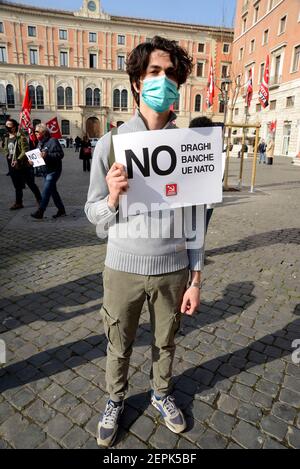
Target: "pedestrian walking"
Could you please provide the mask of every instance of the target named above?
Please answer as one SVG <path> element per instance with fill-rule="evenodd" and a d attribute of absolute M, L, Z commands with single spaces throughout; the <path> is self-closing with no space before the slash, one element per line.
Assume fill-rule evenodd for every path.
<path fill-rule="evenodd" d="M 265 165 L 266 161 L 266 146 L 265 141 L 266 140 L 262 139 L 261 140 L 258 147 L 259 157 L 259 163 L 263 162 Z"/>
<path fill-rule="evenodd" d="M 268 165 L 272 165 L 273 164 L 274 154 L 274 150 L 275 146 L 274 141 L 272 138 L 270 138 L 267 145 L 266 151 L 267 159 L 267 163 Z"/>
<path fill-rule="evenodd" d="M 110 131 L 99 140 L 94 151 L 88 195 L 85 210 L 89 221 L 97 225 L 98 230 L 105 230 L 105 226 L 109 225 L 107 252 L 103 276 L 104 296 L 101 312 L 108 341 L 106 372 L 106 380 L 109 399 L 97 429 L 97 443 L 106 447 L 113 443 L 118 427 L 119 419 L 124 407 L 124 400 L 128 384 L 127 377 L 131 353 L 144 301 L 148 302 L 152 334 L 151 403 L 161 414 L 168 428 L 175 433 L 181 433 L 186 427 L 184 415 L 175 402 L 171 387 L 172 367 L 175 350 L 174 337 L 179 328 L 181 313 L 194 314 L 200 302 L 200 280 L 203 261 L 203 240 L 193 249 L 187 249 L 185 234 L 180 238 L 174 236 L 174 219 L 179 209 L 175 209 L 168 218 L 168 236 L 150 237 L 149 224 L 160 224 L 162 212 L 139 214 L 125 219 L 118 211 L 119 197 L 128 189 L 128 180 L 124 166 L 113 161 L 112 137 Z M 140 44 L 128 55 L 127 66 L 133 96 L 139 109 L 131 119 L 117 129 L 118 134 L 132 133 L 142 131 L 166 129 L 175 129 L 176 114 L 169 110 L 179 95 L 178 90 L 192 72 L 192 58 L 175 42 L 156 36 L 150 42 Z M 144 228 L 142 233 L 133 230 L 137 225 Z M 120 235 L 115 228 L 122 227 Z M 201 230 L 196 225 L 195 233 Z M 127 234 L 124 239 L 124 228 Z"/>
<path fill-rule="evenodd" d="M 36 219 L 42 219 L 49 202 L 51 195 L 54 203 L 58 210 L 56 214 L 52 218 L 58 218 L 66 215 L 65 207 L 57 190 L 56 184 L 61 175 L 62 169 L 62 160 L 64 153 L 58 140 L 52 137 L 49 130 L 45 124 L 38 124 L 36 127 L 35 133 L 39 142 L 37 147 L 41 150 L 41 155 L 45 162 L 46 169 L 46 173 L 44 177 L 44 186 L 42 194 L 42 199 L 38 210 L 30 215 Z"/>
<path fill-rule="evenodd" d="M 90 172 L 90 161 L 92 157 L 92 150 L 91 143 L 87 135 L 84 135 L 83 139 L 81 143 L 79 157 L 83 162 L 83 171 L 86 172 L 86 171 Z"/>
<path fill-rule="evenodd" d="M 30 165 L 26 153 L 29 149 L 29 143 L 24 133 L 18 130 L 19 125 L 17 121 L 13 119 L 6 120 L 6 129 L 8 133 L 4 143 L 4 152 L 7 158 L 8 172 L 12 180 L 15 190 L 15 203 L 10 208 L 10 210 L 17 210 L 23 208 L 23 190 L 26 184 L 30 189 L 34 195 L 37 203 L 39 205 L 41 198 L 41 194 L 39 189 L 35 182 L 33 169 Z"/>
<path fill-rule="evenodd" d="M 79 152 L 80 147 L 81 143 L 81 138 L 78 136 L 77 135 L 74 141 L 75 143 L 75 152 Z"/>

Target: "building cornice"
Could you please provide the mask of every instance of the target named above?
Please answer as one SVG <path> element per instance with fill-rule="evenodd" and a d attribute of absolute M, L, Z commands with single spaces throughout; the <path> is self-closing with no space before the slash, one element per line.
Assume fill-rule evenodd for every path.
<path fill-rule="evenodd" d="M 233 39 L 234 31 L 232 28 L 214 26 L 202 25 L 190 23 L 184 23 L 162 20 L 128 17 L 115 16 L 111 15 L 109 19 L 86 17 L 75 15 L 73 11 L 41 8 L 28 5 L 22 5 L 1 0 L 0 5 L 0 9 L 4 7 L 9 11 L 22 14 L 26 13 L 31 15 L 59 17 L 60 20 L 65 19 L 93 23 L 102 23 L 106 25 L 111 24 L 120 24 L 128 23 L 140 26 L 149 26 L 153 27 L 158 26 L 172 29 L 173 28 L 193 32 L 200 32 L 198 31 L 224 36 L 225 33 L 229 38 Z"/>

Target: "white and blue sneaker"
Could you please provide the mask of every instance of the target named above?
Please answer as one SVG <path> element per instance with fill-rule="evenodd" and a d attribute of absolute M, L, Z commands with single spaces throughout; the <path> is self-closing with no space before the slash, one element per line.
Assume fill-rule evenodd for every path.
<path fill-rule="evenodd" d="M 101 419 L 98 424 L 97 435 L 97 445 L 104 447 L 108 447 L 112 445 L 116 435 L 118 428 L 119 420 L 124 408 L 124 402 L 116 403 L 111 400 L 110 399 L 107 403 L 106 407 Z"/>
<path fill-rule="evenodd" d="M 170 395 L 163 398 L 157 398 L 153 392 L 151 399 L 151 404 L 158 410 L 164 419 L 165 424 L 171 431 L 175 433 L 179 433 L 183 432 L 186 428 L 186 422 L 183 414 L 180 409 L 176 406 L 174 397 Z"/>

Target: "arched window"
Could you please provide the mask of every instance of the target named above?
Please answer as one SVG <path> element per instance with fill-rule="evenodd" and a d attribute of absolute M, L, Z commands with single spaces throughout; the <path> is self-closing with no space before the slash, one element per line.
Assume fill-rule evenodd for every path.
<path fill-rule="evenodd" d="M 39 85 L 36 88 L 36 97 L 37 109 L 44 109 L 44 98 L 43 87 Z"/>
<path fill-rule="evenodd" d="M 91 88 L 87 88 L 86 91 L 86 106 L 92 106 L 93 104 L 93 93 Z"/>
<path fill-rule="evenodd" d="M 120 107 L 120 90 L 116 89 L 115 89 L 113 93 L 113 106 L 114 110 L 118 110 Z"/>
<path fill-rule="evenodd" d="M 195 112 L 200 112 L 201 110 L 201 95 L 199 94 L 198 93 L 195 97 L 195 109 L 194 107 Z"/>
<path fill-rule="evenodd" d="M 65 92 L 65 97 L 66 109 L 72 109 L 73 107 L 72 92 L 72 88 L 70 87 L 66 87 Z"/>
<path fill-rule="evenodd" d="M 93 105 L 99 107 L 100 107 L 101 100 L 100 97 L 100 90 L 99 88 L 95 88 L 94 91 L 94 101 Z"/>
<path fill-rule="evenodd" d="M 13 85 L 9 84 L 6 87 L 6 97 L 7 107 L 10 108 L 14 108 L 15 106 L 14 90 Z"/>
<path fill-rule="evenodd" d="M 127 111 L 128 107 L 128 93 L 126 89 L 123 89 L 121 93 L 121 107 L 122 111 Z"/>
<path fill-rule="evenodd" d="M 35 109 L 36 107 L 36 102 L 35 87 L 33 85 L 29 85 L 28 88 L 29 92 L 29 96 L 31 100 L 32 109 Z"/>
<path fill-rule="evenodd" d="M 58 109 L 63 109 L 64 107 L 65 102 L 64 95 L 64 88 L 61 86 L 60 85 L 57 89 L 57 105 Z"/>

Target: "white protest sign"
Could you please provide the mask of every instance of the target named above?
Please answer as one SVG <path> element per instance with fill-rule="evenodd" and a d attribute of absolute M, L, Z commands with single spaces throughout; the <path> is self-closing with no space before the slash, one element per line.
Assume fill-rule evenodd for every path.
<path fill-rule="evenodd" d="M 206 128 L 174 129 L 137 132 L 130 134 L 121 134 L 113 136 L 113 140 L 116 162 L 122 163 L 126 168 L 128 175 L 129 188 L 126 195 L 120 197 L 120 203 L 123 214 L 133 213 L 133 206 L 138 207 L 139 213 L 195 205 L 217 203 L 222 201 L 222 132 L 221 127 L 207 127 Z"/>
<path fill-rule="evenodd" d="M 44 160 L 41 156 L 41 153 L 39 149 L 35 149 L 28 152 L 26 152 L 26 157 L 27 155 L 28 160 L 33 162 L 33 167 L 37 167 L 45 165 L 45 161 Z"/>

